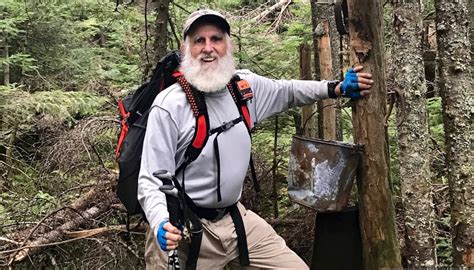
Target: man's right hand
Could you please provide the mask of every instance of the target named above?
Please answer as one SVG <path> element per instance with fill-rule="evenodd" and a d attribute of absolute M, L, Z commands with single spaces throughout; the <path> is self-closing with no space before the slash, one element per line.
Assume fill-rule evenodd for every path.
<path fill-rule="evenodd" d="M 351 68 L 347 71 L 344 77 L 344 81 L 339 84 L 336 88 L 336 94 L 351 98 L 352 100 L 356 100 L 368 96 L 370 92 L 369 91 L 371 87 L 374 82 L 372 79 L 372 73 L 367 73 L 361 72 L 364 66 L 357 66 L 353 68 Z"/>
<path fill-rule="evenodd" d="M 174 226 L 169 222 L 165 220 L 160 223 L 160 224 L 158 228 L 157 237 L 160 248 L 165 251 L 173 250 L 177 248 L 178 247 L 178 243 L 181 239 L 182 238 L 181 233 L 181 231 Z"/>

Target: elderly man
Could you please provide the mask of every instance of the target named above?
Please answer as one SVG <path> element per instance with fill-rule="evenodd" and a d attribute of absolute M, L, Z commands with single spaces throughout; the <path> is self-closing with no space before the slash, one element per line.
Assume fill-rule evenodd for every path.
<path fill-rule="evenodd" d="M 209 137 L 209 141 L 218 140 L 219 146 L 217 150 L 214 143 L 207 143 L 198 158 L 187 166 L 185 170 L 179 171 L 176 176 L 186 188 L 186 193 L 196 206 L 193 210 L 203 224 L 203 234 L 197 260 L 197 269 L 223 269 L 226 265 L 243 266 L 250 268 L 307 269 L 308 267 L 301 258 L 288 248 L 284 240 L 260 217 L 239 203 L 251 153 L 251 140 L 244 121 L 236 121 L 232 127 Z M 361 73 L 362 67 L 357 67 L 348 71 L 345 82 L 325 81 L 274 80 L 256 75 L 248 70 L 235 70 L 229 24 L 221 14 L 210 10 L 200 10 L 191 14 L 184 25 L 181 63 L 179 70 L 189 84 L 204 94 L 211 129 L 219 128 L 223 124 L 240 118 L 239 110 L 226 86 L 235 74 L 249 83 L 254 97 L 247 102 L 252 127 L 268 117 L 294 107 L 313 103 L 318 100 L 343 96 L 357 99 L 367 96 L 373 82 L 369 73 Z M 147 269 L 167 269 L 166 251 L 178 249 L 181 269 L 188 258 L 189 242 L 182 240 L 182 231 L 170 223 L 165 194 L 158 189 L 163 183 L 152 175 L 156 170 L 165 170 L 174 173 L 184 161 L 184 153 L 193 138 L 196 121 L 181 85 L 176 83 L 158 95 L 151 108 L 144 143 L 138 187 L 138 198 L 151 227 L 147 234 L 146 257 Z M 230 212 L 237 208 L 243 226 L 240 230 Z M 243 232 L 243 240 L 238 237 Z"/>

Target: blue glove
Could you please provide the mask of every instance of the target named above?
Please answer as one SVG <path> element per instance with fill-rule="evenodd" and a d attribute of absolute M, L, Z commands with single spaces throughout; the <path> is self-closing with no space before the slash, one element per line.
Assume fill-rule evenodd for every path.
<path fill-rule="evenodd" d="M 167 231 L 163 228 L 164 224 L 168 222 L 168 220 L 163 220 L 159 225 L 157 234 L 157 238 L 160 248 L 164 251 L 166 251 L 167 244 L 167 240 L 165 237 Z"/>
<path fill-rule="evenodd" d="M 360 89 L 358 83 L 358 77 L 357 73 L 352 69 L 354 68 L 350 68 L 345 74 L 345 78 L 340 88 L 341 90 L 342 96 L 348 97 L 354 100 L 360 99 L 362 97 L 360 93 Z"/>

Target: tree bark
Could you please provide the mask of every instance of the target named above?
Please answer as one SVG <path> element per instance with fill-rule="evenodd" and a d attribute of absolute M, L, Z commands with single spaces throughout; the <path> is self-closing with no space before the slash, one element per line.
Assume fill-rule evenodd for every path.
<path fill-rule="evenodd" d="M 314 104 L 301 107 L 301 120 L 300 133 L 305 136 L 312 137 L 316 137 L 317 131 L 317 127 L 315 119 L 313 113 L 316 109 Z M 311 53 L 309 45 L 305 44 L 301 44 L 299 49 L 300 59 L 300 79 L 305 80 L 311 80 Z"/>
<path fill-rule="evenodd" d="M 317 4 L 317 0 L 311 0 L 310 2 L 311 6 L 311 10 L 312 14 L 311 18 L 312 22 L 313 39 L 313 43 L 314 49 L 313 48 L 314 56 L 314 79 L 316 80 L 320 80 L 320 70 L 319 63 L 318 42 L 318 32 L 322 32 L 318 28 L 319 21 L 321 16 L 320 5 Z"/>
<path fill-rule="evenodd" d="M 467 0 L 450 1 L 444 0 L 435 0 L 437 34 L 439 87 L 442 100 L 446 150 L 447 173 L 448 183 L 450 188 L 453 262 L 454 266 L 465 267 L 474 267 L 474 206 L 472 158 L 473 154 L 472 145 L 472 113 L 473 103 L 472 80 L 472 71 L 470 55 L 469 24 Z"/>
<path fill-rule="evenodd" d="M 471 52 L 470 50 L 471 58 L 471 67 L 474 66 L 474 24 L 474 12 L 473 1 L 471 0 L 468 1 L 469 15 L 470 20 L 469 23 L 469 32 L 470 38 Z"/>
<path fill-rule="evenodd" d="M 336 29 L 334 14 L 334 5 L 316 0 L 312 0 L 311 3 L 313 31 L 314 57 L 314 62 L 316 79 L 321 80 L 330 80 L 337 79 L 339 74 L 343 68 L 339 55 L 340 47 L 339 35 Z M 340 104 L 338 100 L 325 100 L 318 103 L 318 123 L 319 137 L 330 140 L 338 139 L 342 141 L 342 130 L 340 112 Z"/>
<path fill-rule="evenodd" d="M 322 35 L 319 36 L 318 43 L 318 49 L 321 78 L 323 80 L 333 80 L 333 70 L 331 48 L 330 30 L 329 19 L 323 19 L 320 23 L 322 30 Z M 318 108 L 319 114 L 322 119 L 322 125 L 320 130 L 320 134 L 323 139 L 328 140 L 336 140 L 336 118 L 335 99 L 327 99 L 318 103 Z"/>
<path fill-rule="evenodd" d="M 358 187 L 360 214 L 361 232 L 363 244 L 364 269 L 401 268 L 401 261 L 395 226 L 395 213 L 389 186 L 389 169 L 388 148 L 383 120 L 386 110 L 385 71 L 384 54 L 382 5 L 380 0 L 348 0 L 349 16 L 350 49 L 352 62 L 357 65 L 364 65 L 365 71 L 373 73 L 374 83 L 369 97 L 355 102 L 353 110 L 354 142 L 364 146 L 365 153 L 358 172 Z"/>
<path fill-rule="evenodd" d="M 404 111 L 398 110 L 397 115 L 398 120 L 405 119 L 397 128 L 397 138 L 399 150 L 399 157 L 401 192 L 403 207 L 405 235 L 405 249 L 403 253 L 406 257 L 407 267 L 411 268 L 420 267 L 435 267 L 437 263 L 436 257 L 435 224 L 434 211 L 432 199 L 432 188 L 430 178 L 430 159 L 424 156 L 430 151 L 426 104 L 427 87 L 425 83 L 425 75 L 422 45 L 422 38 L 423 28 L 421 0 L 394 0 L 393 4 L 394 48 L 393 46 L 394 86 L 403 94 L 405 102 Z"/>
<path fill-rule="evenodd" d="M 153 65 L 157 63 L 163 56 L 165 56 L 168 50 L 168 27 L 167 29 L 169 18 L 169 8 L 170 0 L 156 0 L 154 2 L 156 15 L 155 24 L 154 43 L 153 48 L 153 52 L 155 63 L 154 61 Z"/>

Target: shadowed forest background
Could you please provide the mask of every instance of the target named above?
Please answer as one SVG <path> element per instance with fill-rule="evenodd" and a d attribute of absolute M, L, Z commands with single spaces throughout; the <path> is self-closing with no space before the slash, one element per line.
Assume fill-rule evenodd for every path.
<path fill-rule="evenodd" d="M 115 1 L 97 0 L 65 1 L 3 0 L 0 4 L 0 189 L 0 266 L 14 265 L 23 268 L 64 267 L 94 269 L 144 269 L 144 225 L 137 216 L 131 219 L 132 232 L 128 234 L 125 226 L 128 215 L 114 193 L 119 170 L 114 156 L 119 126 L 117 101 L 148 79 L 156 63 L 167 51 L 179 48 L 183 21 L 194 10 L 207 7 L 220 10 L 230 21 L 237 67 L 274 79 L 328 79 L 321 68 L 321 37 L 325 35 L 321 21 L 329 21 L 332 52 L 332 79 L 341 79 L 341 73 L 351 66 L 350 44 L 347 36 L 340 37 L 335 29 L 333 5 L 312 0 L 249 1 L 245 0 L 207 1 Z M 396 250 L 400 251 L 402 265 L 406 267 L 474 267 L 474 214 L 472 180 L 472 116 L 474 107 L 472 85 L 472 1 L 392 1 L 376 1 L 382 8 L 384 50 L 376 52 L 383 55 L 386 98 L 385 128 L 389 159 L 389 192 L 395 210 Z M 242 203 L 265 218 L 286 241 L 289 246 L 310 265 L 313 252 L 316 211 L 291 202 L 287 194 L 288 161 L 293 133 L 304 133 L 308 136 L 325 138 L 324 104 L 317 104 L 304 109 L 294 109 L 262 123 L 253 132 L 253 157 L 262 191 L 257 194 L 248 180 L 244 188 Z M 354 143 L 351 101 L 341 100 L 334 104 L 335 139 Z M 358 205 L 357 185 L 354 186 L 349 205 Z M 412 173 L 422 167 L 422 174 Z M 369 136 L 386 136 L 369 132 Z"/>

